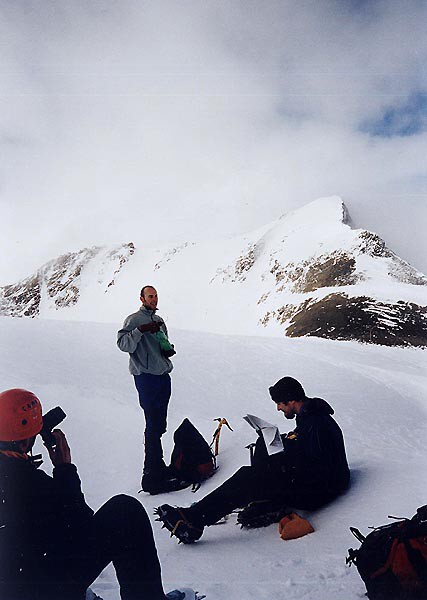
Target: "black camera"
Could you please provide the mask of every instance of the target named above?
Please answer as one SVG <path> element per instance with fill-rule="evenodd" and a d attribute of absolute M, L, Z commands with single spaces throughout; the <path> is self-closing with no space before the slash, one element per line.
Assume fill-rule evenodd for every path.
<path fill-rule="evenodd" d="M 43 422 L 43 426 L 40 434 L 42 438 L 45 445 L 49 447 L 54 447 L 56 444 L 56 440 L 52 432 L 55 427 L 65 419 L 66 413 L 58 406 L 48 411 L 45 415 L 42 416 Z"/>

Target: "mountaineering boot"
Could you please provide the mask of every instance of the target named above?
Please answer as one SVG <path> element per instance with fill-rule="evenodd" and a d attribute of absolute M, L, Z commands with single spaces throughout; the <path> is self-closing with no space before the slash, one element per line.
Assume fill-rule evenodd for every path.
<path fill-rule="evenodd" d="M 268 526 L 268 525 L 279 522 L 284 515 L 288 512 L 286 507 L 281 501 L 263 500 L 261 501 L 255 501 L 250 503 L 240 511 L 238 511 L 237 522 L 242 528 L 256 528 Z"/>
<path fill-rule="evenodd" d="M 198 527 L 190 522 L 185 513 L 185 509 L 178 507 L 173 507 L 167 504 L 164 504 L 155 509 L 154 514 L 158 517 L 156 520 L 161 521 L 166 528 L 171 532 L 171 536 L 176 536 L 181 543 L 188 544 L 195 542 L 202 536 L 204 527 L 202 526 Z"/>
<path fill-rule="evenodd" d="M 142 491 L 146 492 L 153 495 L 175 491 L 183 489 L 191 484 L 187 482 L 181 481 L 177 478 L 166 474 L 161 476 L 155 473 L 145 472 L 142 477 L 141 482 Z"/>
<path fill-rule="evenodd" d="M 204 595 L 200 595 L 192 589 L 188 588 L 182 588 L 173 590 L 166 594 L 166 600 L 202 600 L 207 597 Z"/>

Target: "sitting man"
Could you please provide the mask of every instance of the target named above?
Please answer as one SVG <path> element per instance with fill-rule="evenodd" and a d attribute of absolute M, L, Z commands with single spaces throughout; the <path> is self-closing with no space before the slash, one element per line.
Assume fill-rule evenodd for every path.
<path fill-rule="evenodd" d="M 119 583 L 122 600 L 155 600 L 195 598 L 191 590 L 181 593 L 177 590 L 165 596 L 162 585 L 160 567 L 149 519 L 142 505 L 134 498 L 123 495 L 113 497 L 95 513 L 85 502 L 76 468 L 71 462 L 70 448 L 63 432 L 57 429 L 47 433 L 42 431 L 43 423 L 41 403 L 33 393 L 22 389 L 12 389 L 0 393 L 0 598 L 4 600 L 83 600 L 88 587 L 111 561 L 114 565 Z M 43 435 L 53 467 L 53 478 L 36 467 L 36 458 L 30 453 L 38 433 Z"/>
<path fill-rule="evenodd" d="M 297 428 L 283 437 L 284 451 L 268 456 L 263 438 L 259 438 L 251 466 L 243 466 L 230 478 L 200 501 L 187 508 L 173 507 L 166 504 L 159 507 L 156 512 L 160 520 L 181 542 L 190 543 L 200 538 L 205 526 L 212 525 L 238 507 L 245 507 L 250 503 L 268 502 L 271 508 L 287 507 L 314 510 L 331 501 L 348 488 L 350 476 L 341 429 L 331 416 L 335 412 L 324 399 L 307 397 L 300 383 L 291 377 L 284 377 L 269 389 L 271 398 L 288 420 L 296 417 Z"/>

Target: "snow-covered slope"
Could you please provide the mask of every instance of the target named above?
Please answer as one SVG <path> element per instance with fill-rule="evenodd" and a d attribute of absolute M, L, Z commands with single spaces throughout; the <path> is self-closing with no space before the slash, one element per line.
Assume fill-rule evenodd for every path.
<path fill-rule="evenodd" d="M 127 356 L 116 349 L 115 336 L 119 324 L 80 323 L 4 317 L 0 319 L 0 388 L 27 387 L 39 395 L 46 410 L 60 404 L 68 415 L 62 426 L 70 442 L 74 461 L 78 466 L 87 500 L 96 510 L 110 495 L 124 492 L 139 498 L 151 516 L 167 591 L 177 585 L 191 585 L 207 595 L 207 600 L 363 600 L 365 590 L 355 568 L 345 567 L 347 549 L 358 545 L 348 528 L 353 525 L 365 532 L 369 526 L 387 523 L 387 515 L 410 516 L 426 501 L 426 401 L 427 374 L 425 350 L 391 348 L 325 340 L 227 336 L 170 330 L 177 349 L 168 429 L 164 443 L 167 456 L 172 448 L 172 431 L 187 415 L 208 439 L 214 433 L 214 418 L 225 416 L 235 431 L 223 430 L 220 446 L 219 471 L 194 494 L 189 490 L 153 497 L 138 493 L 142 460 L 143 417 L 127 367 Z M 352 475 L 352 487 L 346 495 L 318 512 L 306 513 L 316 532 L 299 540 L 283 542 L 275 526 L 247 531 L 238 528 L 234 514 L 225 523 L 208 528 L 200 541 L 191 546 L 178 545 L 152 518 L 153 507 L 164 502 L 187 506 L 218 485 L 249 459 L 245 445 L 254 440 L 254 432 L 241 418 L 247 413 L 256 414 L 288 431 L 294 423 L 283 420 L 268 396 L 267 387 L 286 374 L 300 379 L 309 395 L 321 395 L 335 408 L 335 417 L 343 429 Z M 93 587 L 106 600 L 116 600 L 119 596 L 112 569 L 107 570 Z"/>
<path fill-rule="evenodd" d="M 137 308 L 140 287 L 148 282 L 159 289 L 161 314 L 170 318 L 171 324 L 180 328 L 226 333 L 301 336 L 306 335 L 339 339 L 352 339 L 389 345 L 427 345 L 427 278 L 391 251 L 375 233 L 351 227 L 347 209 L 339 196 L 319 199 L 246 236 L 204 244 L 187 242 L 172 248 L 146 248 L 143 244 L 129 243 L 110 248 L 96 247 L 65 255 L 45 265 L 33 276 L 0 290 L 0 314 L 97 321 L 116 321 Z"/>

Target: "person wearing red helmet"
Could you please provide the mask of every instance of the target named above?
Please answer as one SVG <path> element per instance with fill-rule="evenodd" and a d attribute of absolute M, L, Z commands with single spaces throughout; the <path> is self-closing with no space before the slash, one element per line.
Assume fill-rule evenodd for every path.
<path fill-rule="evenodd" d="M 122 600 L 164 600 L 168 598 L 191 598 L 190 589 L 185 596 L 175 591 L 165 596 L 162 585 L 160 567 L 150 522 L 145 510 L 137 499 L 124 495 L 115 496 L 105 503 L 96 513 L 86 504 L 77 470 L 71 461 L 71 452 L 64 433 L 58 429 L 52 431 L 54 443 L 46 446 L 54 469 L 51 477 L 38 468 L 32 456 L 32 447 L 43 426 L 42 408 L 39 400 L 32 392 L 22 389 L 11 389 L 0 393 L 0 599 L 8 600 L 83 600 L 89 586 L 111 561 L 114 565 L 119 583 Z"/>

